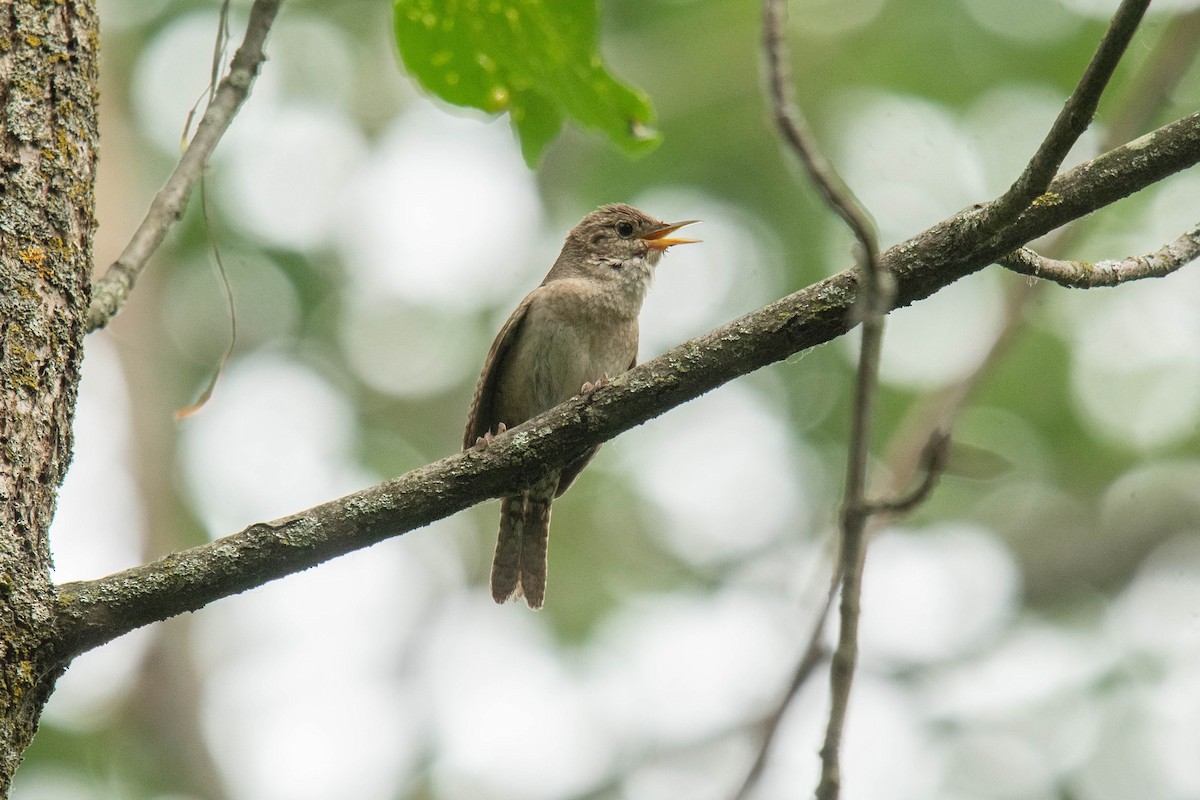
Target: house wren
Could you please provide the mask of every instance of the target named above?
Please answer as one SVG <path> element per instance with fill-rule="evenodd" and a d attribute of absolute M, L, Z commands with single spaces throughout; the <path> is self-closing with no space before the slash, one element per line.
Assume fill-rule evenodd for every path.
<path fill-rule="evenodd" d="M 464 450 L 490 440 L 492 431 L 502 432 L 635 365 L 639 337 L 638 316 L 655 267 L 668 247 L 698 240 L 668 237 L 671 233 L 692 221 L 665 223 L 624 204 L 611 204 L 590 213 L 567 235 L 562 251 L 542 283 L 523 299 L 502 327 L 488 353 L 476 389 L 464 437 Z M 530 608 L 542 607 L 546 581 L 546 550 L 552 500 L 563 493 L 595 454 L 596 448 L 517 494 L 502 499 L 499 533 L 491 575 L 491 591 L 497 603 L 522 594 Z"/>

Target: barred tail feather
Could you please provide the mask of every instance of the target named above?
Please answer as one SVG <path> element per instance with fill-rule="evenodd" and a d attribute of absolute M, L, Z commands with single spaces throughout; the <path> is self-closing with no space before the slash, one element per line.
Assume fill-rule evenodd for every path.
<path fill-rule="evenodd" d="M 499 533 L 491 573 L 491 589 L 494 600 L 498 603 L 504 603 L 515 595 L 518 596 L 521 588 L 520 575 L 520 559 L 525 510 L 525 494 L 502 498 Z"/>
<path fill-rule="evenodd" d="M 543 605 L 546 585 L 547 565 L 547 545 L 552 503 L 559 483 L 559 474 L 551 474 L 520 495 L 502 498 L 500 527 L 491 576 L 492 595 L 497 603 L 503 603 L 514 597 L 524 597 L 529 608 L 538 609 Z"/>
<path fill-rule="evenodd" d="M 555 480 L 548 492 L 538 496 L 535 490 L 529 493 L 526 508 L 525 526 L 523 532 L 519 563 L 519 582 L 524 594 L 526 601 L 530 608 L 537 609 L 543 605 L 547 578 L 547 552 L 548 536 L 554 488 L 557 484 L 557 475 Z"/>

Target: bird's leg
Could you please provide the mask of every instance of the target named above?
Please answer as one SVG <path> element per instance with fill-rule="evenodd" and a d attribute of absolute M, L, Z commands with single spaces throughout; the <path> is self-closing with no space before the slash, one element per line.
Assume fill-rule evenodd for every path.
<path fill-rule="evenodd" d="M 475 445 L 476 448 L 485 449 L 490 445 L 494 437 L 490 429 L 482 436 L 477 438 Z M 503 434 L 507 429 L 505 423 L 500 422 L 497 427 L 495 437 Z"/>

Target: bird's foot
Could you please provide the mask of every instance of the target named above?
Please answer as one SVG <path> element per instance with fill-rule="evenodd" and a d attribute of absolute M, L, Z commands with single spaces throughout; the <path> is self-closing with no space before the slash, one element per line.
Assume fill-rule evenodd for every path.
<path fill-rule="evenodd" d="M 492 442 L 494 436 L 489 429 L 483 436 L 478 437 L 475 444 L 476 448 L 483 449 L 487 448 Z M 507 429 L 506 424 L 502 422 L 498 424 L 495 435 L 498 436 L 504 433 Z"/>
<path fill-rule="evenodd" d="M 611 379 L 607 373 L 603 373 L 601 377 L 595 382 L 586 382 L 581 386 L 580 395 L 590 395 L 600 388 L 610 385 Z"/>

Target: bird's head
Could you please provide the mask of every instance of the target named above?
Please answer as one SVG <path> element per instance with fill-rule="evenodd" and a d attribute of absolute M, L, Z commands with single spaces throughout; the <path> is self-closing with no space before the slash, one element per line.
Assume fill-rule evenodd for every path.
<path fill-rule="evenodd" d="M 670 237 L 671 233 L 697 220 L 669 223 L 661 221 L 625 204 L 609 204 L 591 212 L 568 234 L 561 254 L 547 280 L 569 277 L 583 277 L 617 285 L 635 283 L 643 286 L 648 283 L 654 267 L 670 246 L 700 241 L 695 239 Z"/>

